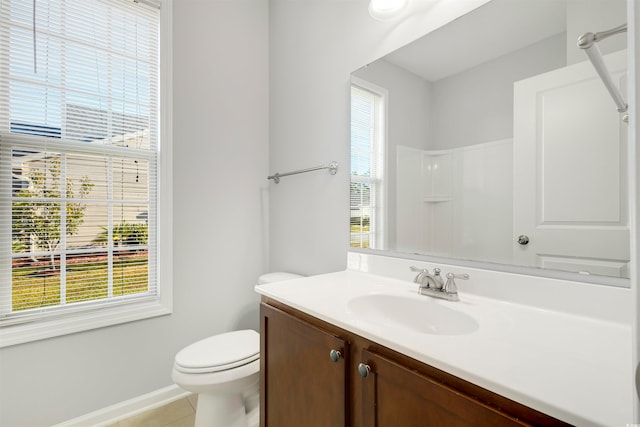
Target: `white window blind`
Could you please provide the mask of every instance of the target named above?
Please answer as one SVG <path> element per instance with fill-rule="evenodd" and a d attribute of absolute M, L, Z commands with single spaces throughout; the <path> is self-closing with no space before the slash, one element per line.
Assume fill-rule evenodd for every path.
<path fill-rule="evenodd" d="M 115 0 L 0 0 L 0 327 L 81 310 L 91 310 L 119 304 L 157 299 L 159 292 L 157 276 L 159 123 L 159 7 L 150 1 Z"/>
<path fill-rule="evenodd" d="M 361 248 L 381 248 L 383 231 L 381 210 L 383 182 L 382 182 L 384 142 L 384 101 L 382 95 L 356 85 L 351 85 L 351 168 L 350 191 L 350 225 L 351 235 L 350 246 Z"/>

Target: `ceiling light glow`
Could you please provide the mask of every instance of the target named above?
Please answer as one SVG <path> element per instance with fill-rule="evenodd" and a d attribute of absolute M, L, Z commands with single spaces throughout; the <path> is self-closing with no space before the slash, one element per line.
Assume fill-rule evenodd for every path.
<path fill-rule="evenodd" d="M 369 6 L 369 12 L 372 17 L 379 20 L 387 20 L 392 18 L 400 14 L 405 8 L 409 0 L 371 0 Z"/>

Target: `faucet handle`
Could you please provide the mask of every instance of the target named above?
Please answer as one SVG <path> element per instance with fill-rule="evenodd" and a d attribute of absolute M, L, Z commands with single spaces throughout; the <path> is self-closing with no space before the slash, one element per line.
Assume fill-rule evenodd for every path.
<path fill-rule="evenodd" d="M 467 274 L 461 274 L 447 273 L 446 278 L 447 276 L 447 280 L 443 290 L 446 292 L 453 293 L 457 293 L 457 287 L 455 281 L 455 279 L 459 279 L 468 280 L 470 276 Z"/>
<path fill-rule="evenodd" d="M 425 275 L 428 275 L 428 270 L 426 269 L 422 269 L 414 266 L 410 266 L 410 270 L 414 272 L 418 272 L 418 274 L 414 279 L 414 283 L 421 283 Z"/>

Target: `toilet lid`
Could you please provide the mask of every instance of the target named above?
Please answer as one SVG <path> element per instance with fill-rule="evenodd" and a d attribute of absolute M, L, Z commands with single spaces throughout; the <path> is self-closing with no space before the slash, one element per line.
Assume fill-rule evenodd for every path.
<path fill-rule="evenodd" d="M 221 334 L 201 340 L 190 345 L 178 352 L 175 358 L 175 365 L 176 369 L 183 372 L 196 373 L 215 372 L 238 367 L 259 359 L 260 345 L 260 335 L 254 330 L 240 330 Z"/>

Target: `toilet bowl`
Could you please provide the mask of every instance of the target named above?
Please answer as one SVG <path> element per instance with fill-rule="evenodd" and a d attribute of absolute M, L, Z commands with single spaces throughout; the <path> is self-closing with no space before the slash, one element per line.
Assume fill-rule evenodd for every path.
<path fill-rule="evenodd" d="M 172 374 L 172 378 L 175 383 L 186 390 L 198 394 L 195 427 L 249 427 L 245 405 L 246 394 L 251 390 L 258 391 L 260 361 L 259 356 L 259 334 L 252 330 L 241 330 L 210 337 L 187 346 L 176 355 Z"/>
<path fill-rule="evenodd" d="M 260 335 L 254 330 L 238 330 L 209 337 L 187 346 L 176 354 L 173 367 L 172 378 L 177 385 L 186 390 L 199 394 L 196 412 L 195 427 L 257 427 L 259 423 L 259 379 L 260 357 Z M 258 285 L 302 277 L 291 273 L 270 273 L 259 277 Z"/>

